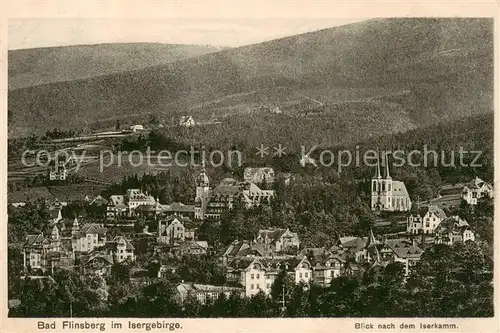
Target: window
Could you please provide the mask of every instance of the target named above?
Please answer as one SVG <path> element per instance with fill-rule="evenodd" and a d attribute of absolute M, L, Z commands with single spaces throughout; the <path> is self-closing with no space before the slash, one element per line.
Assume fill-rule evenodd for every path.
<path fill-rule="evenodd" d="M 307 272 L 304 274 L 305 278 L 308 278 L 308 273 Z"/>
<path fill-rule="evenodd" d="M 254 284 L 251 284 L 250 287 L 250 289 L 254 289 Z"/>
<path fill-rule="evenodd" d="M 260 274 L 256 274 L 256 278 L 259 279 L 260 279 Z"/>
<path fill-rule="evenodd" d="M 254 279 L 254 274 L 251 274 L 251 279 Z"/>
<path fill-rule="evenodd" d="M 260 289 L 260 285 L 258 284 L 256 284 L 256 289 Z"/>
<path fill-rule="evenodd" d="M 268 282 L 266 286 L 267 288 L 268 290 L 271 286 L 270 282 L 269 284 Z"/>
<path fill-rule="evenodd" d="M 300 273 L 299 276 L 299 278 L 302 278 L 302 273 Z"/>

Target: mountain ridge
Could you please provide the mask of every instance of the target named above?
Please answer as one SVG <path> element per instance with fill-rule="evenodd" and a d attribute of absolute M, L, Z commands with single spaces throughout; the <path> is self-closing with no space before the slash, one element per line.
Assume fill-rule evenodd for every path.
<path fill-rule="evenodd" d="M 220 107 L 202 107 L 197 111 L 196 116 L 242 114 L 265 103 L 291 109 L 301 113 L 299 93 L 324 102 L 328 105 L 344 101 L 388 97 L 388 102 L 400 104 L 401 108 L 386 107 L 392 112 L 409 112 L 418 126 L 480 113 L 492 112 L 493 106 L 493 21 L 486 19 L 381 19 L 361 22 L 221 51 L 145 68 L 81 80 L 9 91 L 9 134 L 19 133 L 31 129 L 37 131 L 49 129 L 47 125 L 64 128 L 69 125 L 53 115 L 68 112 L 91 121 L 127 113 L 142 114 L 157 114 L 165 118 L 175 118 L 190 111 L 191 107 L 236 94 L 261 91 L 258 99 L 235 100 Z M 276 91 L 278 86 L 286 87 L 286 93 Z M 410 91 L 405 96 L 394 98 L 402 91 Z M 27 109 L 32 117 L 24 117 Z"/>

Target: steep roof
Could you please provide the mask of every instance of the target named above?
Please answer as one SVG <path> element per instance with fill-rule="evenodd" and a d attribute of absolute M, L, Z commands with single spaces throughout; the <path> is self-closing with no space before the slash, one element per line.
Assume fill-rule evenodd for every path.
<path fill-rule="evenodd" d="M 427 213 L 434 215 L 441 219 L 445 219 L 447 217 L 444 211 L 439 207 L 435 205 L 427 205 L 429 206 L 425 206 L 418 209 L 418 215 L 423 218 Z"/>
<path fill-rule="evenodd" d="M 386 242 L 386 243 L 398 257 L 403 259 L 410 258 L 419 258 L 422 254 L 424 251 L 419 247 L 415 244 L 415 245 L 406 241 L 395 241 L 393 242 Z"/>
<path fill-rule="evenodd" d="M 37 235 L 27 235 L 26 240 L 24 245 L 25 247 L 36 246 L 41 245 L 41 244 L 45 238 L 44 238 L 43 234 L 39 234 Z"/>
<path fill-rule="evenodd" d="M 393 180 L 392 183 L 393 184 L 393 188 L 392 195 L 395 196 L 402 196 L 407 197 L 409 196 L 408 192 L 404 183 L 400 181 Z"/>
<path fill-rule="evenodd" d="M 99 253 L 95 253 L 83 257 L 81 261 L 82 262 L 82 266 L 86 266 L 88 264 L 92 261 L 97 260 L 102 260 L 108 264 L 112 265 L 113 263 L 113 257 L 110 255 Z"/>
<path fill-rule="evenodd" d="M 443 220 L 437 227 L 437 231 L 444 232 L 452 232 L 456 230 L 458 230 L 462 231 L 465 229 L 471 228 L 468 222 L 463 219 L 462 219 L 457 216 L 453 216 Z"/>
<path fill-rule="evenodd" d="M 272 243 L 276 242 L 279 238 L 285 234 L 285 233 L 290 232 L 288 229 L 277 228 L 275 229 L 263 229 L 259 230 L 258 235 L 257 237 L 266 238 L 266 236 L 270 239 Z"/>
<path fill-rule="evenodd" d="M 111 195 L 109 200 L 108 203 L 109 204 L 111 204 L 115 206 L 121 206 L 126 207 L 125 202 L 125 196 L 123 195 Z"/>
<path fill-rule="evenodd" d="M 190 283 L 182 283 L 177 286 L 177 289 L 182 288 L 189 292 L 217 292 L 222 293 L 220 292 L 237 291 L 243 291 L 243 288 L 227 286 L 219 286 L 202 284 Z"/>
<path fill-rule="evenodd" d="M 101 235 L 106 234 L 107 230 L 107 229 L 98 224 L 94 223 L 85 223 L 80 229 L 80 234 L 99 234 Z"/>
<path fill-rule="evenodd" d="M 126 238 L 122 236 L 116 236 L 114 239 L 115 242 L 118 243 L 124 243 L 125 245 L 126 250 L 135 250 L 135 248 L 131 242 Z"/>
<path fill-rule="evenodd" d="M 233 269 L 246 269 L 255 261 L 260 262 L 253 258 L 242 257 L 240 258 L 234 259 L 228 264 L 228 268 Z"/>

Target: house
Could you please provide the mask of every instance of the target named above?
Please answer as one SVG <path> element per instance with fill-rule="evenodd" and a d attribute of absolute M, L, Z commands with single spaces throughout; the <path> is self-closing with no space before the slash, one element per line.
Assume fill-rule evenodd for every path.
<path fill-rule="evenodd" d="M 50 237 L 44 237 L 43 233 L 35 235 L 27 235 L 23 248 L 23 263 L 24 269 L 39 269 L 45 272 L 52 272 L 57 267 L 66 268 L 71 269 L 74 263 L 74 259 L 71 253 L 67 251 L 62 242 L 61 233 L 58 226 L 53 225 Z"/>
<path fill-rule="evenodd" d="M 235 203 L 242 202 L 248 208 L 258 206 L 265 203 L 269 203 L 271 198 L 274 194 L 274 190 L 263 190 L 253 183 L 243 182 L 239 182 L 232 178 L 225 178 L 215 188 L 211 188 L 205 168 L 205 163 L 202 161 L 202 168 L 200 173 L 196 180 L 196 185 L 195 208 L 194 212 L 195 218 L 200 220 L 209 219 L 219 219 L 222 213 L 234 207 Z"/>
<path fill-rule="evenodd" d="M 404 273 L 407 277 L 411 271 L 412 267 L 416 265 L 424 251 L 416 244 L 415 240 L 410 241 L 408 240 L 394 239 L 396 240 L 386 240 L 383 245 L 382 249 L 380 250 L 381 256 L 382 261 L 389 262 L 399 262 L 403 264 L 404 268 Z"/>
<path fill-rule="evenodd" d="M 143 125 L 138 124 L 134 125 L 133 125 L 128 128 L 133 132 L 145 131 L 144 130 L 144 129 Z"/>
<path fill-rule="evenodd" d="M 342 275 L 343 273 L 345 263 L 345 259 L 335 255 L 328 256 L 321 256 L 313 258 L 312 273 L 312 278 L 313 282 L 321 286 L 326 287 L 330 285 L 332 279 L 336 278 Z"/>
<path fill-rule="evenodd" d="M 270 255 L 270 253 L 266 252 L 264 248 L 259 244 L 255 244 L 254 242 L 245 240 L 235 240 L 230 244 L 223 249 L 219 254 L 219 258 L 223 264 L 223 265 L 227 265 L 227 263 L 236 258 L 247 257 L 259 257 L 261 258 Z"/>
<path fill-rule="evenodd" d="M 68 172 L 66 168 L 66 161 L 62 160 L 56 160 L 50 168 L 49 175 L 49 180 L 52 181 L 60 180 L 62 181 L 66 180 L 67 176 L 68 176 Z"/>
<path fill-rule="evenodd" d="M 477 205 L 479 199 L 484 197 L 488 197 L 493 198 L 493 189 L 492 185 L 482 180 L 478 177 L 474 177 L 476 178 L 465 184 L 462 191 L 462 198 L 470 205 Z"/>
<path fill-rule="evenodd" d="M 91 199 L 88 203 L 89 205 L 104 206 L 108 204 L 108 200 L 107 200 L 103 197 L 101 195 L 97 195 L 95 198 Z"/>
<path fill-rule="evenodd" d="M 412 205 L 411 200 L 404 183 L 400 181 L 393 180 L 389 172 L 389 164 L 387 156 L 385 156 L 385 173 L 383 178 L 380 171 L 380 161 L 379 159 L 376 168 L 376 172 L 372 180 L 371 207 L 373 211 L 410 211 Z"/>
<path fill-rule="evenodd" d="M 173 265 L 167 264 L 161 264 L 161 265 L 158 272 L 158 278 L 167 278 L 171 275 L 176 273 L 177 269 L 177 267 Z"/>
<path fill-rule="evenodd" d="M 40 234 L 36 235 L 27 235 L 26 240 L 23 247 L 23 264 L 25 269 L 39 269 L 46 272 L 47 268 L 46 257 L 49 252 L 54 251 L 53 246 L 50 241 L 50 239 L 45 238 L 41 232 Z"/>
<path fill-rule="evenodd" d="M 275 178 L 275 173 L 273 168 L 268 167 L 264 167 L 256 168 L 248 167 L 244 169 L 244 181 L 252 183 L 260 184 L 263 183 L 273 183 Z"/>
<path fill-rule="evenodd" d="M 242 192 L 243 196 L 243 200 L 247 208 L 258 206 L 264 203 L 269 204 L 271 199 L 274 195 L 274 190 L 268 190 L 259 188 L 256 184 L 249 182 L 242 184 L 243 190 Z"/>
<path fill-rule="evenodd" d="M 116 236 L 113 240 L 106 243 L 106 245 L 109 249 L 110 254 L 112 254 L 115 262 L 122 262 L 127 260 L 130 261 L 135 261 L 136 259 L 135 252 L 135 248 L 129 239 L 122 236 Z"/>
<path fill-rule="evenodd" d="M 181 256 L 186 255 L 205 255 L 208 253 L 208 249 L 209 247 L 207 241 L 186 241 L 182 243 L 178 247 L 177 251 Z"/>
<path fill-rule="evenodd" d="M 185 241 L 185 228 L 182 222 L 188 222 L 189 220 L 179 217 L 174 216 L 166 219 L 158 220 L 158 233 L 157 242 L 163 244 L 168 244 L 181 243 Z"/>
<path fill-rule="evenodd" d="M 71 231 L 72 241 L 72 248 L 73 252 L 85 253 L 89 253 L 93 251 L 97 248 L 105 246 L 106 242 L 106 237 L 107 229 L 102 226 L 102 225 L 94 223 L 90 223 L 84 224 L 80 229 L 79 223 L 77 218 L 75 217 L 72 227 Z"/>
<path fill-rule="evenodd" d="M 196 123 L 193 118 L 192 116 L 181 116 L 179 123 L 180 126 L 187 127 L 191 127 L 196 125 Z"/>
<path fill-rule="evenodd" d="M 301 283 L 309 284 L 312 280 L 313 277 L 312 272 L 312 266 L 309 260 L 305 257 L 300 258 L 299 256 L 294 258 L 285 260 L 283 264 L 284 264 L 287 271 L 292 277 L 296 284 Z"/>
<path fill-rule="evenodd" d="M 238 258 L 240 259 L 235 259 L 228 264 L 227 271 L 227 282 L 239 283 L 244 288 L 245 296 L 250 297 L 257 294 L 261 291 L 269 295 L 272 283 L 266 277 L 266 268 L 260 260 L 256 258 Z"/>
<path fill-rule="evenodd" d="M 339 238 L 335 245 L 328 250 L 333 254 L 339 256 L 345 260 L 352 259 L 356 262 L 364 262 L 366 258 L 366 252 L 365 248 L 367 243 L 368 238 L 365 238 L 353 236 L 345 236 Z"/>
<path fill-rule="evenodd" d="M 112 195 L 108 201 L 107 212 L 107 217 L 116 217 L 128 215 L 129 216 L 135 215 L 135 210 L 139 208 L 144 206 L 149 207 L 154 207 L 157 205 L 157 201 L 151 196 L 142 192 L 141 190 L 137 189 L 128 189 L 126 195 Z"/>
<path fill-rule="evenodd" d="M 111 275 L 111 271 L 113 263 L 113 256 L 108 254 L 96 253 L 92 253 L 92 254 L 81 257 L 80 262 L 80 267 L 82 274 L 86 275 L 90 275 L 107 276 Z"/>
<path fill-rule="evenodd" d="M 435 243 L 439 244 L 443 244 L 452 245 L 457 242 L 475 241 L 475 234 L 468 222 L 464 220 L 457 216 L 453 216 L 445 219 L 437 226 L 435 233 Z"/>
<path fill-rule="evenodd" d="M 293 233 L 288 229 L 282 229 L 275 228 L 271 229 L 258 230 L 259 231 L 255 239 L 255 243 L 260 244 L 267 248 L 271 249 L 272 252 L 279 253 L 289 251 L 297 251 L 300 245 L 300 242 L 297 233 Z"/>
<path fill-rule="evenodd" d="M 235 293 L 242 297 L 245 295 L 243 288 L 224 286 L 207 285 L 203 284 L 187 283 L 180 283 L 176 288 L 177 296 L 181 304 L 189 297 L 198 300 L 201 304 L 205 304 L 208 302 L 213 302 L 218 299 L 224 295 L 227 299 L 231 294 Z"/>
<path fill-rule="evenodd" d="M 128 207 L 129 216 L 130 214 L 131 216 L 136 208 L 144 205 L 147 206 L 155 206 L 156 204 L 156 200 L 151 196 L 142 192 L 141 190 L 137 189 L 128 189 L 125 197 L 125 201 Z"/>
<path fill-rule="evenodd" d="M 125 216 L 127 213 L 128 208 L 126 204 L 125 203 L 125 196 L 121 195 L 111 195 L 109 200 L 108 201 L 107 205 L 106 212 L 107 217 L 113 217 L 113 218 Z"/>
<path fill-rule="evenodd" d="M 410 234 L 433 234 L 437 226 L 447 217 L 444 211 L 440 207 L 433 205 L 427 205 L 429 206 L 422 207 L 411 213 L 407 220 L 407 232 Z"/>
<path fill-rule="evenodd" d="M 227 278 L 228 282 L 238 283 L 244 288 L 246 297 L 250 297 L 261 292 L 269 295 L 273 284 L 280 270 L 284 269 L 292 278 L 295 283 L 301 283 L 309 284 L 312 279 L 312 270 L 310 262 L 306 257 L 300 258 L 295 257 L 282 259 L 270 258 L 259 258 L 243 257 L 231 261 L 227 267 Z"/>

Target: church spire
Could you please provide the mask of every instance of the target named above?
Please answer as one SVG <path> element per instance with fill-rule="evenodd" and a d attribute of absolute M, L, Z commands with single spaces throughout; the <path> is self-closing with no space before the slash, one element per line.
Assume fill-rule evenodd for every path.
<path fill-rule="evenodd" d="M 372 246 L 378 243 L 374 236 L 373 231 L 374 230 L 370 229 L 370 234 L 367 241 L 366 246 L 367 248 Z"/>
<path fill-rule="evenodd" d="M 391 177 L 389 171 L 389 164 L 388 155 L 387 153 L 383 154 L 385 155 L 385 170 L 386 168 L 385 177 L 387 179 L 391 179 Z"/>
<path fill-rule="evenodd" d="M 79 227 L 79 223 L 76 214 L 73 222 L 73 228 L 77 228 Z"/>
<path fill-rule="evenodd" d="M 376 173 L 374 178 L 381 179 L 380 164 L 380 157 L 378 147 L 377 149 L 377 160 Z"/>

